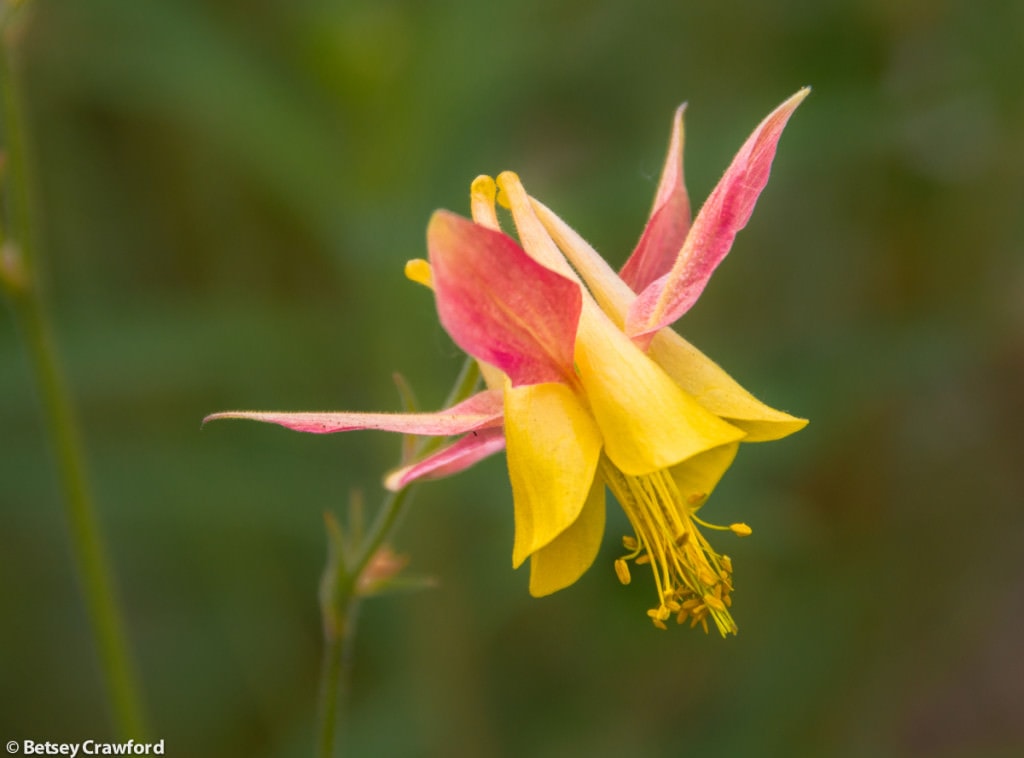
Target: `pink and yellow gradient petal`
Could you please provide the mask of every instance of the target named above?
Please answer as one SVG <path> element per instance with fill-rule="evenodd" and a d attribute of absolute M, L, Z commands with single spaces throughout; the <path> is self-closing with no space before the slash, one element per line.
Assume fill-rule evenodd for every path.
<path fill-rule="evenodd" d="M 670 270 L 690 228 L 691 218 L 691 206 L 684 182 L 683 163 L 684 129 L 683 124 L 685 104 L 678 108 L 675 114 L 669 148 L 654 201 L 650 217 L 636 247 L 620 272 L 621 279 L 635 292 L 640 292 L 649 284 Z"/>
<path fill-rule="evenodd" d="M 658 330 L 674 322 L 696 302 L 715 269 L 728 253 L 736 235 L 747 223 L 759 196 L 767 182 L 779 139 L 790 116 L 809 93 L 805 87 L 783 103 L 764 119 L 744 144 L 694 220 L 683 245 L 670 271 L 649 284 L 630 307 L 626 319 L 626 332 L 643 345 Z"/>
<path fill-rule="evenodd" d="M 505 371 L 514 386 L 549 382 L 573 383 L 573 349 L 582 296 L 578 285 L 538 264 L 507 236 L 446 211 L 437 211 L 432 218 L 426 235 L 439 317 L 448 334 L 466 352 Z"/>

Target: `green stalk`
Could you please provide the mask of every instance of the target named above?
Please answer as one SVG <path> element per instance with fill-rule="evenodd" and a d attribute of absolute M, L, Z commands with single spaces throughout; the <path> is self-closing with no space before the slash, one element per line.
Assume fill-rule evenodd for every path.
<path fill-rule="evenodd" d="M 110 569 L 86 477 L 86 467 L 72 403 L 64 381 L 42 290 L 36 275 L 34 233 L 29 202 L 29 178 L 21 109 L 11 62 L 10 28 L 5 25 L 0 56 L 0 89 L 2 93 L 2 122 L 7 162 L 5 169 L 11 225 L 10 238 L 4 239 L 0 275 L 22 333 L 61 481 L 65 514 L 70 534 L 75 570 L 79 580 L 98 653 L 115 730 L 119 737 L 142 739 L 145 733 L 133 668 L 130 661 Z"/>
<path fill-rule="evenodd" d="M 316 755 L 320 758 L 330 758 L 333 752 L 340 701 L 345 693 L 356 629 L 356 619 L 360 598 L 356 591 L 359 578 L 376 552 L 389 538 L 412 500 L 414 484 L 386 496 L 366 537 L 354 535 L 359 544 L 351 561 L 345 560 L 347 552 L 336 523 L 328 523 L 330 555 L 321 590 L 321 608 L 324 622 L 325 648 L 321 674 L 319 711 L 320 723 Z M 480 379 L 479 367 L 471 357 L 467 359 L 445 403 L 447 407 L 467 398 L 473 393 Z M 443 438 L 430 438 L 418 447 L 417 456 L 427 455 L 442 446 Z"/>

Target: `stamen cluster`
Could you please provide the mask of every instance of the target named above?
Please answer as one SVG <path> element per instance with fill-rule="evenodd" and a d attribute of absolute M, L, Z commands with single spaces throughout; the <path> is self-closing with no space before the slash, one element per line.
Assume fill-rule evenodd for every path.
<path fill-rule="evenodd" d="M 697 524 L 714 529 L 729 529 L 741 537 L 751 533 L 744 523 L 721 528 L 702 521 L 695 514 L 707 495 L 698 494 L 683 498 L 669 470 L 660 470 L 644 476 L 625 475 L 605 457 L 601 462 L 601 474 L 623 508 L 634 530 L 634 535 L 623 537 L 623 546 L 629 552 L 615 561 L 615 571 L 621 583 L 628 584 L 631 580 L 628 562 L 650 566 L 660 603 L 646 613 L 657 628 L 667 629 L 665 622 L 674 616 L 678 625 L 690 620 L 691 629 L 700 624 L 707 634 L 709 616 L 723 637 L 738 630 L 729 610 L 733 588 L 731 559 L 726 555 L 720 555 L 712 548 L 698 528 Z"/>

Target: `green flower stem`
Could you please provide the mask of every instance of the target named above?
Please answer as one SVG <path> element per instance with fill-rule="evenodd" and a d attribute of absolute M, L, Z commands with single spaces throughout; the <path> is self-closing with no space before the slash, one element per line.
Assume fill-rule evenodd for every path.
<path fill-rule="evenodd" d="M 10 59 L 9 28 L 3 28 L 3 49 L 0 53 L 0 90 L 2 94 L 2 125 L 7 159 L 5 168 L 12 236 L 3 243 L 0 279 L 21 328 L 60 476 L 75 565 L 98 651 L 116 732 L 120 737 L 142 739 L 145 733 L 134 673 L 129 657 L 110 570 L 87 482 L 83 453 L 70 396 L 64 384 L 51 327 L 35 268 L 33 232 L 29 202 L 29 181 L 21 113 Z"/>
<path fill-rule="evenodd" d="M 316 756 L 328 758 L 332 755 L 335 738 L 338 711 L 341 710 L 339 701 L 347 692 L 345 685 L 350 668 L 351 652 L 354 639 L 359 600 L 354 592 L 348 591 L 339 605 L 323 609 L 325 616 L 325 646 L 321 673 L 319 710 L 320 728 Z M 329 612 L 332 618 L 331 625 L 326 620 Z"/>
<path fill-rule="evenodd" d="M 387 496 L 378 511 L 375 521 L 365 539 L 356 534 L 359 544 L 352 560 L 345 560 L 344 544 L 336 525 L 328 526 L 331 554 L 321 591 L 321 604 L 325 635 L 325 650 L 321 674 L 319 715 L 320 723 L 317 757 L 328 758 L 333 754 L 340 698 L 345 694 L 360 598 L 357 591 L 358 580 L 375 554 L 390 536 L 407 508 L 416 485 L 413 484 Z M 468 357 L 446 401 L 445 408 L 469 397 L 477 387 L 480 377 L 479 368 L 474 359 Z M 417 447 L 417 456 L 427 455 L 443 445 L 443 438 L 430 438 Z"/>

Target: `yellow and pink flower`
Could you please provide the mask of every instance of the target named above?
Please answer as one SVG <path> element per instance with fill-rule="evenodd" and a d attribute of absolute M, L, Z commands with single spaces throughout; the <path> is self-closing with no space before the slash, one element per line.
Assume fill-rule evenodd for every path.
<path fill-rule="evenodd" d="M 611 489 L 632 524 L 633 534 L 623 538 L 625 554 L 614 563 L 620 581 L 630 582 L 629 562 L 651 567 L 658 600 L 648 614 L 659 628 L 671 617 L 707 628 L 709 617 L 723 635 L 737 630 L 731 611 L 732 561 L 712 548 L 698 527 L 712 528 L 697 513 L 734 459 L 740 442 L 776 440 L 800 429 L 808 422 L 764 405 L 670 327 L 694 304 L 748 219 L 766 182 L 783 128 L 809 90 L 803 89 L 779 106 L 754 130 L 692 222 L 683 176 L 683 107 L 675 115 L 669 150 L 649 220 L 637 246 L 619 274 L 559 217 L 527 193 L 515 173 L 479 177 L 471 184 L 471 220 L 441 209 L 434 214 L 427 228 L 428 260 L 409 261 L 406 276 L 433 289 L 440 321 L 455 343 L 479 362 L 488 388 L 440 412 L 405 414 L 333 412 L 308 413 L 235 411 L 214 414 L 208 418 L 248 418 L 314 434 L 367 429 L 456 438 L 445 447 L 388 475 L 385 486 L 396 491 L 417 480 L 454 474 L 505 448 L 514 501 L 514 567 L 530 559 L 530 594 L 544 596 L 574 583 L 594 562 L 605 530 L 605 488 Z M 496 205 L 509 209 L 518 240 L 501 231 Z M 745 523 L 724 527 L 741 536 L 751 533 Z"/>

